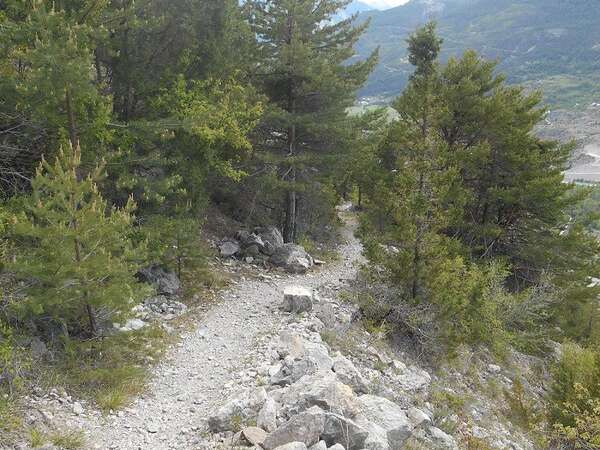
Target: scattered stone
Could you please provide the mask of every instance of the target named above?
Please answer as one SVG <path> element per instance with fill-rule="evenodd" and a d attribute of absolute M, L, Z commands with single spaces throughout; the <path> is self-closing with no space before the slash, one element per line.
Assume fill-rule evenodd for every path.
<path fill-rule="evenodd" d="M 431 418 L 426 413 L 416 407 L 412 407 L 407 410 L 407 415 L 412 424 L 415 428 L 425 423 L 431 423 Z"/>
<path fill-rule="evenodd" d="M 268 435 L 264 442 L 264 448 L 268 450 L 272 450 L 285 444 L 296 442 L 303 442 L 306 446 L 310 446 L 319 442 L 320 437 L 324 430 L 325 422 L 325 414 L 319 407 L 312 407 L 306 411 L 294 416 L 287 422 Z"/>
<path fill-rule="evenodd" d="M 304 411 L 314 406 L 318 406 L 322 409 L 329 412 L 334 412 L 346 417 L 354 417 L 360 411 L 351 388 L 337 380 L 334 373 L 330 371 L 328 372 L 321 372 L 311 375 L 306 375 L 289 387 L 281 396 L 282 412 L 285 416 L 289 417 Z"/>
<path fill-rule="evenodd" d="M 299 313 L 311 311 L 313 306 L 313 296 L 310 290 L 301 286 L 290 286 L 285 288 L 284 293 L 283 306 L 283 310 L 287 312 Z"/>
<path fill-rule="evenodd" d="M 265 402 L 258 415 L 257 422 L 257 426 L 269 432 L 274 431 L 277 427 L 277 404 L 270 396 Z"/>
<path fill-rule="evenodd" d="M 489 364 L 488 367 L 488 371 L 493 374 L 497 374 L 501 373 L 502 369 L 500 366 L 493 364 Z"/>
<path fill-rule="evenodd" d="M 343 441 L 347 446 L 347 450 L 360 450 L 364 448 L 364 444 L 369 434 L 368 431 L 350 419 L 338 414 L 328 413 L 326 417 L 324 430 L 321 436 L 324 441 L 330 446 Z"/>
<path fill-rule="evenodd" d="M 342 355 L 338 355 L 333 360 L 333 369 L 340 381 L 350 386 L 358 393 L 366 393 L 368 389 L 366 380 L 364 378 L 356 368 L 353 363 Z"/>
<path fill-rule="evenodd" d="M 212 432 L 232 431 L 234 429 L 235 421 L 234 419 L 241 420 L 255 419 L 267 399 L 267 394 L 264 388 L 261 387 L 253 391 L 247 392 L 236 398 L 228 402 L 218 410 L 216 414 L 210 417 L 208 421 L 208 426 Z"/>
<path fill-rule="evenodd" d="M 438 449 L 443 450 L 457 450 L 458 448 L 456 441 L 450 436 L 438 428 L 434 427 L 429 427 L 428 432 L 429 437 L 431 438 Z"/>
<path fill-rule="evenodd" d="M 80 402 L 75 402 L 73 405 L 72 409 L 74 414 L 77 415 L 81 415 L 84 413 L 84 409 Z"/>
<path fill-rule="evenodd" d="M 248 443 L 258 446 L 262 446 L 267 436 L 267 432 L 260 428 L 256 427 L 248 427 L 243 429 L 241 433 Z"/>
<path fill-rule="evenodd" d="M 401 448 L 405 441 L 409 438 L 414 427 L 408 418 L 407 414 L 396 404 L 384 398 L 371 395 L 362 395 L 358 400 L 361 413 L 366 419 L 382 428 L 387 434 L 388 442 L 391 448 Z"/>
<path fill-rule="evenodd" d="M 345 447 L 342 445 L 338 443 L 334 445 L 330 447 L 329 446 L 329 450 L 345 450 Z"/>
<path fill-rule="evenodd" d="M 239 253 L 241 249 L 240 245 L 237 241 L 227 240 L 221 242 L 218 246 L 221 257 L 226 258 L 232 257 Z"/>
<path fill-rule="evenodd" d="M 140 319 L 135 318 L 133 319 L 129 319 L 123 326 L 119 328 L 119 330 L 124 332 L 140 330 L 146 326 L 146 322 Z"/>
<path fill-rule="evenodd" d="M 292 442 L 276 448 L 276 449 L 273 450 L 307 450 L 307 446 L 302 442 Z"/>
<path fill-rule="evenodd" d="M 325 441 L 319 441 L 319 442 L 311 447 L 310 448 L 309 450 L 327 450 L 327 445 Z"/>
<path fill-rule="evenodd" d="M 280 230 L 273 226 L 268 226 L 266 227 L 257 228 L 253 231 L 261 238 L 264 243 L 264 247 L 263 252 L 268 255 L 272 255 L 276 248 L 280 247 L 284 245 L 284 240 Z"/>

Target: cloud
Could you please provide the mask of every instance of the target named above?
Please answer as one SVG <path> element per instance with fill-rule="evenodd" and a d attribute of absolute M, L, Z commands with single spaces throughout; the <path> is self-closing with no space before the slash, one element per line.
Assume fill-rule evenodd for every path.
<path fill-rule="evenodd" d="M 380 9 L 384 9 L 394 7 L 408 2 L 408 0 L 361 0 L 364 2 L 376 8 Z"/>

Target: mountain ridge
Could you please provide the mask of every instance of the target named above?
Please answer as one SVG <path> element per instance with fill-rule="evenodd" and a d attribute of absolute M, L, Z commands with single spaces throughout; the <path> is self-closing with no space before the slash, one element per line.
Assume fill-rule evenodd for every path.
<path fill-rule="evenodd" d="M 531 88 L 542 88 L 546 94 L 546 99 L 551 105 L 573 106 L 577 103 L 597 100 L 600 96 L 600 89 L 596 85 L 600 78 L 600 29 L 596 25 L 600 20 L 600 8 L 591 0 L 575 0 L 567 2 L 560 0 L 412 0 L 406 4 L 384 11 L 371 11 L 360 14 L 359 22 L 371 18 L 370 27 L 357 46 L 357 57 L 363 57 L 375 48 L 380 47 L 380 63 L 360 95 L 381 100 L 397 95 L 403 88 L 412 70 L 407 60 L 405 39 L 415 28 L 431 19 L 438 21 L 439 32 L 444 41 L 443 62 L 452 56 L 460 56 L 466 49 L 474 49 L 487 58 L 499 60 L 498 70 L 507 74 L 510 82 L 523 84 Z"/>

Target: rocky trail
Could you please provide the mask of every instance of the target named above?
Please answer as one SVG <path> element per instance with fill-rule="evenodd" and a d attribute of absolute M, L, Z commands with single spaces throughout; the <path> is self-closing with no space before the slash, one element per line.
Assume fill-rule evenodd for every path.
<path fill-rule="evenodd" d="M 248 380 L 258 374 L 246 369 L 262 362 L 253 360 L 255 347 L 262 336 L 275 333 L 288 322 L 289 315 L 280 311 L 284 287 L 291 285 L 299 285 L 316 290 L 335 290 L 346 280 L 355 277 L 357 263 L 361 257 L 361 246 L 353 234 L 354 220 L 347 217 L 344 232 L 345 243 L 340 249 L 340 256 L 337 261 L 304 275 L 282 276 L 272 280 L 267 274 L 260 280 L 245 280 L 221 294 L 223 300 L 199 322 L 195 330 L 182 336 L 181 342 L 156 369 L 147 393 L 119 414 L 106 417 L 94 416 L 81 426 L 86 432 L 90 448 L 107 449 L 157 449 L 192 448 L 201 442 L 200 438 L 207 429 L 207 419 L 213 413 Z"/>
<path fill-rule="evenodd" d="M 42 412 L 43 420 L 66 430 L 80 430 L 85 436 L 85 449 L 162 450 L 174 449 L 219 450 L 251 448 L 255 450 L 383 450 L 418 449 L 458 450 L 467 435 L 494 443 L 490 448 L 521 450 L 534 450 L 534 446 L 528 438 L 502 419 L 503 403 L 490 399 L 473 389 L 473 366 L 465 366 L 465 373 L 450 368 L 442 379 L 429 373 L 398 348 L 393 349 L 387 339 L 367 331 L 358 318 L 358 307 L 342 295 L 364 261 L 360 242 L 355 238 L 356 216 L 343 210 L 343 241 L 336 260 L 299 275 L 253 268 L 220 294 L 220 301 L 200 317 L 191 317 L 193 325 L 168 352 L 164 360 L 155 367 L 147 389 L 124 410 L 104 414 L 85 403 L 76 402 L 65 394 L 45 396 L 34 407 Z M 513 382 L 502 367 L 490 364 L 479 367 L 475 373 L 479 384 L 491 383 L 509 390 Z M 463 395 L 471 399 L 469 416 L 463 420 L 444 404 L 443 398 L 458 398 Z M 50 445 L 42 448 L 49 450 L 58 448 Z"/>

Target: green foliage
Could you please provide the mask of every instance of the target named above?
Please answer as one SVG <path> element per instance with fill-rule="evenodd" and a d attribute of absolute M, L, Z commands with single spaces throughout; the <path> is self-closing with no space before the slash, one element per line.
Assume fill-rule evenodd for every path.
<path fill-rule="evenodd" d="M 2 78 L 0 85 L 0 96 L 5 100 L 2 109 L 7 116 L 2 115 L 0 120 L 16 116 L 26 118 L 46 130 L 41 140 L 47 157 L 52 157 L 61 140 L 69 137 L 75 146 L 74 140 L 80 140 L 83 146 L 99 155 L 111 134 L 106 124 L 110 121 L 110 102 L 93 81 L 91 69 L 94 45 L 102 34 L 102 28 L 96 28 L 92 22 L 97 12 L 88 5 L 80 5 L 80 10 L 89 12 L 86 19 L 81 19 L 78 13 L 57 7 L 49 2 L 24 2 L 10 9 L 6 20 L 1 23 L 3 39 L 0 45 L 0 71 Z M 21 149 L 21 158 L 30 157 L 28 149 Z"/>
<path fill-rule="evenodd" d="M 415 323 L 406 307 L 398 303 L 392 305 L 398 322 L 427 336 L 430 332 L 450 346 L 465 344 L 484 344 L 500 351 L 507 342 L 518 342 L 521 348 L 540 351 L 544 339 L 550 337 L 549 326 L 560 324 L 566 333 L 582 338 L 592 335 L 596 318 L 596 289 L 589 286 L 589 277 L 597 273 L 598 243 L 564 213 L 576 196 L 571 193 L 573 186 L 564 183 L 562 174 L 571 148 L 537 138 L 533 128 L 546 112 L 540 106 L 540 95 L 505 85 L 503 76 L 495 75 L 495 63 L 486 61 L 471 51 L 441 67 L 436 62 L 441 45 L 432 23 L 418 29 L 408 40 L 410 59 L 416 67 L 405 91 L 392 105 L 399 115 L 387 128 L 366 168 L 372 182 L 365 188 L 366 208 L 361 227 L 369 259 L 384 269 L 384 273 L 397 289 L 399 299 L 415 308 L 432 305 L 431 313 Z M 585 317 L 591 318 L 585 327 L 581 327 Z"/>
<path fill-rule="evenodd" d="M 355 53 L 353 47 L 365 29 L 365 25 L 354 26 L 351 19 L 338 22 L 331 20 L 347 2 L 336 0 L 317 1 L 313 0 L 251 0 L 245 4 L 251 26 L 258 39 L 259 59 L 256 72 L 256 84 L 269 101 L 269 107 L 257 131 L 256 147 L 259 152 L 255 161 L 257 172 L 264 173 L 263 180 L 282 198 L 273 213 L 275 221 L 281 221 L 279 216 L 284 215 L 283 235 L 286 242 L 295 241 L 307 227 L 302 223 L 299 205 L 313 203 L 307 187 L 316 182 L 324 183 L 332 173 L 327 167 L 333 168 L 345 134 L 346 111 L 354 102 L 356 91 L 366 79 L 376 62 L 376 52 L 361 61 L 349 61 Z"/>
<path fill-rule="evenodd" d="M 559 423 L 568 427 L 575 426 L 579 415 L 574 413 L 578 408 L 583 413 L 590 412 L 588 400 L 600 398 L 600 362 L 597 354 L 594 350 L 585 348 L 573 343 L 565 343 L 562 347 L 560 360 L 553 371 L 553 383 L 550 395 L 550 415 L 552 423 Z M 584 391 L 588 394 L 582 397 Z"/>
<path fill-rule="evenodd" d="M 502 318 L 508 304 L 509 294 L 504 290 L 503 285 L 506 275 L 505 268 L 494 263 L 488 267 L 466 263 L 460 258 L 445 260 L 442 265 L 429 269 L 434 272 L 429 290 L 430 294 L 430 302 L 437 307 L 439 318 L 442 322 L 441 336 L 454 346 L 465 344 L 483 344 L 501 352 L 509 339 Z"/>
<path fill-rule="evenodd" d="M 173 218 L 161 216 L 152 217 L 145 225 L 143 234 L 148 238 L 149 259 L 153 261 L 160 261 L 163 265 L 175 269 L 180 279 L 184 270 L 191 271 L 200 267 L 204 261 L 205 253 L 200 237 L 200 226 L 197 220 L 183 215 Z"/>
<path fill-rule="evenodd" d="M 81 160 L 80 152 L 78 148 L 68 152 L 61 152 L 53 165 L 46 162 L 41 165 L 32 183 L 33 194 L 24 213 L 14 217 L 11 233 L 13 241 L 20 246 L 11 267 L 20 277 L 36 280 L 27 288 L 27 300 L 18 304 L 19 313 L 41 321 L 49 319 L 76 333 L 84 329 L 95 335 L 99 330 L 97 311 L 102 310 L 109 321 L 113 316 L 130 311 L 136 297 L 144 291 L 134 286 L 135 264 L 140 262 L 140 252 L 131 243 L 134 202 L 130 200 L 124 209 L 109 208 L 97 189 L 96 180 L 100 178 L 103 170 L 101 166 L 82 180 L 78 176 Z"/>
<path fill-rule="evenodd" d="M 574 423 L 571 425 L 565 425 L 561 423 L 554 424 L 556 438 L 561 444 L 565 448 L 576 450 L 581 450 L 596 449 L 600 448 L 600 398 L 592 396 L 588 389 L 577 383 L 574 387 L 575 398 L 572 401 L 564 403 L 563 414 L 573 418 Z"/>
<path fill-rule="evenodd" d="M 157 360 L 163 353 L 169 341 L 163 330 L 158 327 L 147 327 L 139 331 L 115 334 L 100 340 L 82 342 L 73 340 L 67 341 L 65 352 L 53 369 L 49 368 L 46 378 L 50 378 L 49 382 L 61 384 L 69 391 L 94 401 L 104 411 L 117 410 L 127 405 L 133 397 L 143 391 L 148 374 L 148 363 Z"/>
<path fill-rule="evenodd" d="M 528 431 L 532 431 L 535 427 L 543 421 L 544 417 L 536 408 L 529 399 L 521 380 L 517 378 L 513 383 L 510 389 L 505 390 L 505 398 L 508 404 L 509 408 L 507 412 L 510 420 L 515 424 Z"/>

